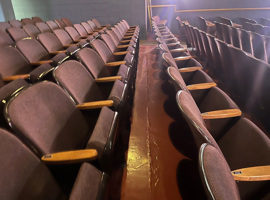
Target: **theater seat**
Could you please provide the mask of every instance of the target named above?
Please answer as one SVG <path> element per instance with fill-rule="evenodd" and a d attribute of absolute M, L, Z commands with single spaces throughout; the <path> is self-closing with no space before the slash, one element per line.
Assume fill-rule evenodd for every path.
<path fill-rule="evenodd" d="M 30 24 L 26 24 L 28 25 L 24 25 L 23 28 L 24 30 L 30 37 L 34 38 L 38 37 L 36 36 L 41 33 L 39 29 L 34 25 Z"/>
<path fill-rule="evenodd" d="M 0 187 L 2 188 L 1 197 L 4 199 L 38 199 L 43 200 L 62 199 L 66 199 L 67 196 L 59 184 L 59 179 L 55 178 L 48 167 L 37 157 L 17 138 L 13 134 L 2 129 L 0 129 L 0 138 L 1 143 L 0 148 L 2 152 L 0 158 L 1 162 L 5 162 L 5 165 L 0 165 L 1 176 Z M 88 163 L 83 163 L 80 169 L 71 192 L 69 191 L 70 195 L 70 199 L 96 199 L 99 195 L 103 196 L 107 185 L 108 176 L 95 168 L 95 167 Z M 86 178 L 88 182 L 84 182 Z M 104 185 L 104 187 L 100 187 L 100 185 Z M 70 174 L 66 174 L 68 177 Z"/>
<path fill-rule="evenodd" d="M 29 36 L 23 29 L 16 27 L 11 27 L 13 28 L 8 28 L 7 31 L 13 40 L 16 41 L 26 38 L 29 38 Z"/>
<path fill-rule="evenodd" d="M 48 32 L 52 32 L 52 31 L 48 25 L 46 23 L 42 22 L 38 22 L 37 21 L 36 26 L 40 31 L 42 33 Z"/>
<path fill-rule="evenodd" d="M 9 36 L 6 32 L 0 31 L 0 46 L 14 46 L 15 43 L 14 42 Z"/>

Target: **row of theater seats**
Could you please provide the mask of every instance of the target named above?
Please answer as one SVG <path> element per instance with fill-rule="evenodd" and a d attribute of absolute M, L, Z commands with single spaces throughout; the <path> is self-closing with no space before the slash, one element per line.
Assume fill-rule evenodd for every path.
<path fill-rule="evenodd" d="M 186 32 L 188 40 L 196 50 L 197 56 L 204 60 L 208 67 L 230 92 L 232 96 L 238 99 L 243 104 L 246 109 L 245 111 L 253 115 L 262 122 L 265 127 L 269 129 L 267 120 L 268 118 L 270 109 L 268 103 L 270 97 L 266 91 L 270 88 L 269 75 L 270 65 L 259 59 L 254 58 L 251 54 L 249 54 L 242 50 L 224 42 L 207 33 L 204 32 L 190 25 L 183 24 Z"/>
<path fill-rule="evenodd" d="M 166 26 L 158 26 L 153 22 L 156 39 L 163 54 L 162 55 L 166 71 L 169 77 L 169 81 L 174 85 L 175 93 L 170 95 L 176 96 L 176 101 L 180 111 L 187 122 L 190 128 L 198 150 L 198 165 L 203 185 L 208 199 L 252 199 L 269 198 L 269 165 L 270 139 L 253 123 L 248 119 L 242 116 L 242 112 L 229 96 L 217 87 L 213 79 L 202 70 L 202 65 L 191 55 L 189 50 L 182 45 Z M 194 34 L 201 34 L 197 28 Z M 209 33 L 208 35 L 214 39 Z"/>
<path fill-rule="evenodd" d="M 265 27 L 264 29 L 258 28 L 250 29 L 252 28 L 247 28 L 247 24 L 258 27 L 260 27 L 263 25 L 256 24 L 252 24 L 249 22 L 243 21 L 243 25 L 234 23 L 229 19 L 222 17 L 218 17 L 217 21 L 212 26 L 206 25 L 206 20 L 201 17 L 198 18 L 201 22 L 200 29 L 203 31 L 216 36 L 219 39 L 238 48 L 239 48 L 248 53 L 259 59 L 263 60 L 268 63 L 270 63 L 269 49 L 270 37 L 265 33 L 270 32 L 270 27 Z M 210 32 L 209 28 L 212 28 Z M 241 20 L 240 21 L 242 24 Z"/>
<path fill-rule="evenodd" d="M 120 166 L 119 157 L 124 157 L 124 145 L 127 138 L 125 130 L 129 128 L 129 120 L 133 98 L 134 84 L 136 73 L 140 30 L 138 26 L 130 27 L 124 19 L 114 27 L 117 31 L 102 28 L 99 32 L 92 35 L 87 35 L 87 39 L 81 39 L 66 49 L 54 33 L 48 32 L 39 34 L 36 39 L 25 38 L 17 41 L 15 47 L 2 45 L 0 49 L 1 65 L 0 72 L 5 82 L 0 89 L 1 107 L 2 112 L 0 135 L 0 147 L 2 151 L 0 173 L 1 199 L 108 199 L 109 176 L 115 166 Z M 113 33 L 116 37 L 112 37 L 109 33 Z M 126 50 L 121 51 L 117 47 Z"/>

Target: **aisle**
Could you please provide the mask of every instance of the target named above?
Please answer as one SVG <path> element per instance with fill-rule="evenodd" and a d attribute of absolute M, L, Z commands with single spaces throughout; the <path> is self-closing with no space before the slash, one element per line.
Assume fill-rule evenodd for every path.
<path fill-rule="evenodd" d="M 177 149 L 177 145 L 187 142 L 180 139 L 185 133 L 186 128 L 182 128 L 183 132 L 178 129 L 176 134 L 174 130 L 176 123 L 174 118 L 168 115 L 168 111 L 174 111 L 178 112 L 174 104 L 168 98 L 169 88 L 165 80 L 166 75 L 161 65 L 161 57 L 154 45 L 141 45 L 140 50 L 135 93 L 132 122 L 127 160 L 127 166 L 125 170 L 122 185 L 122 199 L 126 200 L 139 199 L 158 199 L 167 200 L 182 199 L 182 195 L 190 196 L 184 188 L 185 184 L 190 185 L 186 182 L 183 183 L 184 178 L 190 179 L 190 175 L 186 174 L 188 171 L 181 172 L 186 168 L 190 168 L 190 161 L 180 152 L 181 147 Z"/>

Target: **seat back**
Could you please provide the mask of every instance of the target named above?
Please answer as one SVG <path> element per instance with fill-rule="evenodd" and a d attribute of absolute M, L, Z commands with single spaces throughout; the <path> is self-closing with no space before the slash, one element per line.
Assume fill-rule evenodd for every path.
<path fill-rule="evenodd" d="M 8 22 L 0 22 L 0 30 L 6 33 L 7 29 L 12 27 L 11 26 Z"/>
<path fill-rule="evenodd" d="M 67 25 L 60 19 L 55 19 L 54 21 L 61 29 L 65 29 L 65 28 Z"/>
<path fill-rule="evenodd" d="M 49 60 L 50 58 L 49 54 L 46 50 L 37 40 L 33 39 L 26 39 L 24 40 L 20 40 L 16 42 L 16 45 L 17 47 L 27 59 L 30 63 L 39 61 L 44 60 Z"/>
<path fill-rule="evenodd" d="M 208 39 L 207 38 L 208 33 L 201 31 L 200 32 L 200 33 L 204 47 L 206 56 L 207 56 L 207 59 L 209 63 L 208 64 L 212 66 L 214 64 L 212 55 Z"/>
<path fill-rule="evenodd" d="M 87 32 L 84 27 L 80 24 L 74 24 L 74 27 L 80 35 L 81 36 L 87 36 L 88 33 Z"/>
<path fill-rule="evenodd" d="M 240 46 L 241 49 L 246 52 L 252 54 L 252 50 L 250 38 L 250 32 L 247 31 L 242 29 L 237 29 L 239 30 Z"/>
<path fill-rule="evenodd" d="M 117 47 L 114 42 L 110 35 L 108 34 L 101 34 L 100 36 L 101 38 L 106 44 L 109 48 L 111 52 L 115 52 L 117 48 Z"/>
<path fill-rule="evenodd" d="M 266 36 L 264 38 L 265 42 L 265 46 L 266 56 L 266 62 L 270 64 L 270 37 Z"/>
<path fill-rule="evenodd" d="M 120 41 L 121 41 L 123 37 L 119 31 L 117 31 L 119 30 L 114 27 L 111 28 L 111 29 L 117 36 L 119 40 Z"/>
<path fill-rule="evenodd" d="M 73 26 L 73 23 L 67 18 L 62 18 L 62 22 L 67 26 Z"/>
<path fill-rule="evenodd" d="M 23 29 L 15 27 L 11 27 L 13 28 L 8 28 L 7 31 L 14 41 L 16 41 L 26 38 L 30 37 L 29 36 Z"/>
<path fill-rule="evenodd" d="M 0 57 L 1 63 L 0 68 L 0 72 L 3 77 L 8 76 L 10 76 L 20 74 L 25 74 L 29 73 L 32 69 L 32 68 L 29 63 L 26 59 L 16 48 L 8 46 L 1 46 L 0 49 Z"/>
<path fill-rule="evenodd" d="M 26 89 L 21 92 L 7 104 L 5 109 L 7 118 L 9 119 L 9 122 L 21 137 L 31 145 L 39 155 L 45 155 L 51 153 L 86 148 L 85 146 L 89 138 L 88 131 L 89 128 L 82 114 L 76 107 L 76 106 L 68 95 L 57 85 L 51 82 L 40 82 Z"/>
<path fill-rule="evenodd" d="M 103 98 L 102 94 L 94 80 L 92 76 L 89 72 L 82 64 L 77 61 L 71 60 L 65 62 L 56 68 L 53 73 L 54 77 L 56 81 L 64 90 L 68 92 L 68 94 L 72 96 L 72 97 L 76 103 L 77 104 L 81 104 L 87 102 L 102 100 Z"/>
<path fill-rule="evenodd" d="M 230 33 L 230 26 L 229 26 L 225 24 L 221 24 L 221 28 L 223 36 L 223 41 L 227 43 L 227 44 L 231 44 Z"/>
<path fill-rule="evenodd" d="M 110 35 L 113 41 L 116 46 L 119 45 L 120 41 L 118 37 L 114 31 L 110 30 L 109 31 L 108 29 L 107 34 Z"/>
<path fill-rule="evenodd" d="M 206 22 L 204 18 L 200 16 L 198 16 L 199 23 L 200 27 L 200 31 L 201 30 L 205 32 L 207 31 L 207 26 Z"/>
<path fill-rule="evenodd" d="M 34 38 L 38 37 L 36 36 L 41 33 L 38 28 L 34 25 L 30 24 L 26 24 L 28 25 L 24 25 L 23 27 L 24 31 L 31 37 Z"/>
<path fill-rule="evenodd" d="M 223 36 L 223 31 L 221 27 L 222 27 L 222 24 L 218 22 L 215 22 L 216 30 L 216 37 L 221 40 L 224 41 Z"/>
<path fill-rule="evenodd" d="M 240 42 L 238 29 L 234 27 L 230 27 L 229 32 L 231 43 L 232 45 L 238 48 L 240 48 Z"/>
<path fill-rule="evenodd" d="M 196 28 L 194 28 L 195 38 L 196 36 L 196 41 L 197 41 L 200 53 L 200 54 L 204 59 L 206 56 L 206 55 L 202 40 L 200 33 L 200 31 Z"/>
<path fill-rule="evenodd" d="M 66 28 L 65 26 L 65 31 L 69 34 L 73 41 L 77 41 L 80 40 L 81 37 L 77 30 L 73 27 L 67 26 Z"/>
<path fill-rule="evenodd" d="M 23 24 L 21 21 L 17 20 L 10 20 L 9 22 L 12 27 L 15 27 L 22 28 Z"/>
<path fill-rule="evenodd" d="M 229 167 L 227 162 L 223 155 L 213 146 L 207 143 L 201 145 L 198 158 L 199 158 L 199 169 L 201 180 L 203 184 L 204 189 L 208 199 L 217 199 L 222 200 L 231 199 L 240 200 L 240 197 L 237 185 L 231 173 L 230 167 Z"/>
<path fill-rule="evenodd" d="M 210 47 L 213 60 L 213 68 L 211 68 L 215 71 L 219 70 L 219 66 L 221 66 L 222 62 L 221 64 L 221 60 L 217 45 L 215 39 L 215 37 L 209 34 L 207 36 L 209 43 Z"/>
<path fill-rule="evenodd" d="M 97 28 L 101 28 L 101 25 L 97 19 L 93 18 L 92 21 L 96 26 Z"/>
<path fill-rule="evenodd" d="M 58 29 L 53 31 L 54 33 L 62 44 L 64 46 L 70 44 L 74 43 L 73 42 L 72 38 L 70 36 L 66 31 L 61 29 Z"/>
<path fill-rule="evenodd" d="M 88 34 L 92 34 L 93 32 L 93 30 L 90 25 L 86 22 L 82 22 L 81 24 L 87 32 Z"/>
<path fill-rule="evenodd" d="M 37 16 L 33 17 L 32 16 L 32 20 L 37 23 L 38 22 L 45 22 L 39 17 L 35 17 Z"/>
<path fill-rule="evenodd" d="M 21 21 L 24 25 L 29 24 L 35 25 L 35 23 L 32 19 L 28 18 L 24 18 L 22 19 L 21 20 Z"/>
<path fill-rule="evenodd" d="M 269 19 L 261 18 L 260 19 L 260 23 L 265 26 L 270 26 L 270 20 Z"/>
<path fill-rule="evenodd" d="M 36 26 L 40 31 L 42 33 L 48 32 L 52 32 L 52 31 L 48 25 L 46 23 L 42 22 L 38 22 L 37 21 Z"/>
<path fill-rule="evenodd" d="M 52 33 L 46 32 L 48 33 L 43 33 L 38 35 L 38 39 L 41 43 L 46 49 L 49 52 L 53 52 L 63 50 L 63 46 L 62 44 L 56 36 Z"/>
<path fill-rule="evenodd" d="M 105 68 L 104 63 L 104 62 L 97 52 L 96 53 L 93 49 L 87 48 L 83 48 L 83 49 L 79 51 L 77 55 L 78 55 L 79 60 L 87 67 L 88 71 L 92 74 L 95 79 L 101 77 L 109 76 L 110 75 L 107 68 Z"/>
<path fill-rule="evenodd" d="M 266 54 L 265 46 L 264 41 L 264 37 L 261 35 L 257 33 L 252 32 L 250 33 L 251 39 L 250 37 L 252 48 L 252 55 L 257 58 L 262 60 L 267 61 Z"/>
<path fill-rule="evenodd" d="M 223 24 L 230 25 L 228 26 L 233 26 L 233 24 L 231 20 L 227 18 L 221 17 L 217 17 L 219 18 L 219 22 Z"/>
<path fill-rule="evenodd" d="M 7 46 L 12 45 L 13 46 L 14 45 L 14 41 L 11 39 L 7 33 L 0 30 L 0 46 Z"/>
<path fill-rule="evenodd" d="M 91 45 L 93 49 L 95 49 L 98 53 L 105 63 L 107 63 L 110 59 L 110 61 L 114 61 L 115 60 L 111 58 L 113 58 L 112 53 L 109 48 L 102 40 L 98 39 L 97 39 L 93 41 L 92 41 Z"/>
<path fill-rule="evenodd" d="M 7 130 L 0 129 L 0 138 L 1 143 L 0 148 L 2 152 L 0 159 L 2 163 L 6 163 L 0 166 L 1 173 L 1 177 L 0 186 L 3 189 L 1 193 L 1 199 L 40 199 L 44 200 L 48 199 L 53 200 L 59 199 L 63 199 L 63 193 L 53 177 L 50 171 L 23 143 L 11 133 L 6 131 Z"/>
<path fill-rule="evenodd" d="M 254 32 L 262 35 L 265 35 L 265 31 L 264 33 L 265 30 L 263 25 L 259 24 L 253 24 L 253 28 Z"/>
<path fill-rule="evenodd" d="M 93 21 L 89 20 L 87 22 L 94 31 L 95 29 L 96 31 L 97 27 Z"/>
<path fill-rule="evenodd" d="M 54 21 L 46 21 L 46 23 L 50 28 L 52 31 L 56 30 L 60 28 Z"/>
<path fill-rule="evenodd" d="M 183 116 L 187 122 L 192 132 L 197 148 L 198 152 L 200 148 L 200 146 L 204 143 L 209 143 L 221 151 L 219 147 L 214 139 L 208 131 L 206 127 L 205 128 L 205 123 L 201 115 L 201 113 L 193 99 L 190 94 L 183 90 L 179 90 L 176 96 L 176 98 L 177 104 Z"/>

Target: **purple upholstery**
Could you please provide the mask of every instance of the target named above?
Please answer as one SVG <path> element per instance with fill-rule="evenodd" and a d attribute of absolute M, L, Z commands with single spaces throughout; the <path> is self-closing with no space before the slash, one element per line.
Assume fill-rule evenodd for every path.
<path fill-rule="evenodd" d="M 37 28 L 39 29 L 41 33 L 52 32 L 52 30 L 50 28 L 46 23 L 42 22 L 37 22 L 36 25 Z"/>
<path fill-rule="evenodd" d="M 16 27 L 11 27 L 13 28 L 8 28 L 7 31 L 15 42 L 16 41 L 23 39 L 24 38 L 30 37 L 29 36 L 23 29 Z"/>
<path fill-rule="evenodd" d="M 10 20 L 9 23 L 10 23 L 12 27 L 22 28 L 22 24 L 23 25 L 21 21 L 17 20 Z"/>
<path fill-rule="evenodd" d="M 36 36 L 41 33 L 37 27 L 35 25 L 31 24 L 26 24 L 28 25 L 24 25 L 23 28 L 24 30 L 30 37 L 34 38 L 38 37 Z"/>
<path fill-rule="evenodd" d="M 50 28 L 52 31 L 56 30 L 60 28 L 54 21 L 46 21 L 46 23 Z"/>

